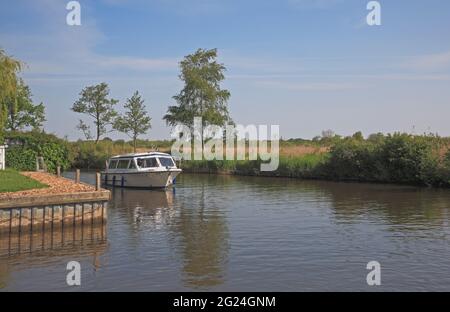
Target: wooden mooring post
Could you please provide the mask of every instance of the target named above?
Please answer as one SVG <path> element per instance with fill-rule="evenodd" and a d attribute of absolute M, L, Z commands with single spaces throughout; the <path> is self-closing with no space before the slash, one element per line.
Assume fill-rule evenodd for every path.
<path fill-rule="evenodd" d="M 96 191 L 102 190 L 101 189 L 101 174 L 98 172 L 96 172 L 96 182 L 95 187 L 96 185 Z"/>
<path fill-rule="evenodd" d="M 75 183 L 79 184 L 80 182 L 80 169 L 76 169 L 75 178 Z"/>

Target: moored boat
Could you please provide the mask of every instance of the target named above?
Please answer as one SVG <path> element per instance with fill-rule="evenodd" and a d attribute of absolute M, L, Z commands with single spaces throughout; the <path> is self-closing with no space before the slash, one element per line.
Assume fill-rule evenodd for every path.
<path fill-rule="evenodd" d="M 102 176 L 102 180 L 105 185 L 120 187 L 153 188 L 165 188 L 174 184 L 176 177 L 182 170 L 178 168 L 172 156 L 165 153 L 153 152 L 147 153 L 137 153 L 114 156 L 108 160 L 105 171 L 101 172 Z"/>

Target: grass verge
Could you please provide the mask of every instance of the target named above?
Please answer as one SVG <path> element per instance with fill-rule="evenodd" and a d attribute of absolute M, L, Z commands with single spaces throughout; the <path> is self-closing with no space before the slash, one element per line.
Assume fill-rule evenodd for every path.
<path fill-rule="evenodd" d="M 48 187 L 48 186 L 39 182 L 28 177 L 24 176 L 17 171 L 9 169 L 0 171 L 0 193 L 21 191 L 26 190 L 32 189 L 43 188 Z"/>

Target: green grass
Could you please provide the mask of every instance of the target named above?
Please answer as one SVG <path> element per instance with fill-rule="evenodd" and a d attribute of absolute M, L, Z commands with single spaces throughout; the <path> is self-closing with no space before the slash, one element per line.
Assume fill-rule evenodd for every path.
<path fill-rule="evenodd" d="M 9 192 L 21 191 L 25 190 L 48 187 L 48 186 L 30 178 L 22 175 L 18 172 L 13 170 L 8 169 L 0 172 L 0 193 Z"/>

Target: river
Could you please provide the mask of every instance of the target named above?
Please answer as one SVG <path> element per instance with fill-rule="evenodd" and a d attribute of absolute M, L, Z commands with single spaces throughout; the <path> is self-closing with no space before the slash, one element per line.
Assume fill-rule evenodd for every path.
<path fill-rule="evenodd" d="M 180 174 L 174 191 L 162 191 L 114 188 L 109 208 L 107 224 L 81 230 L 81 233 L 56 233 L 52 238 L 52 245 L 37 248 L 11 247 L 0 252 L 0 291 L 9 291 L 220 291 L 450 291 L 450 190 L 420 188 L 404 186 L 292 180 L 294 179 Z M 81 263 L 81 287 L 69 287 L 66 283 L 66 264 L 73 260 Z M 381 286 L 368 286 L 366 276 L 370 271 L 365 267 L 369 261 L 378 261 L 381 266 Z M 82 173 L 82 179 L 91 184 L 94 180 L 94 174 Z"/>

